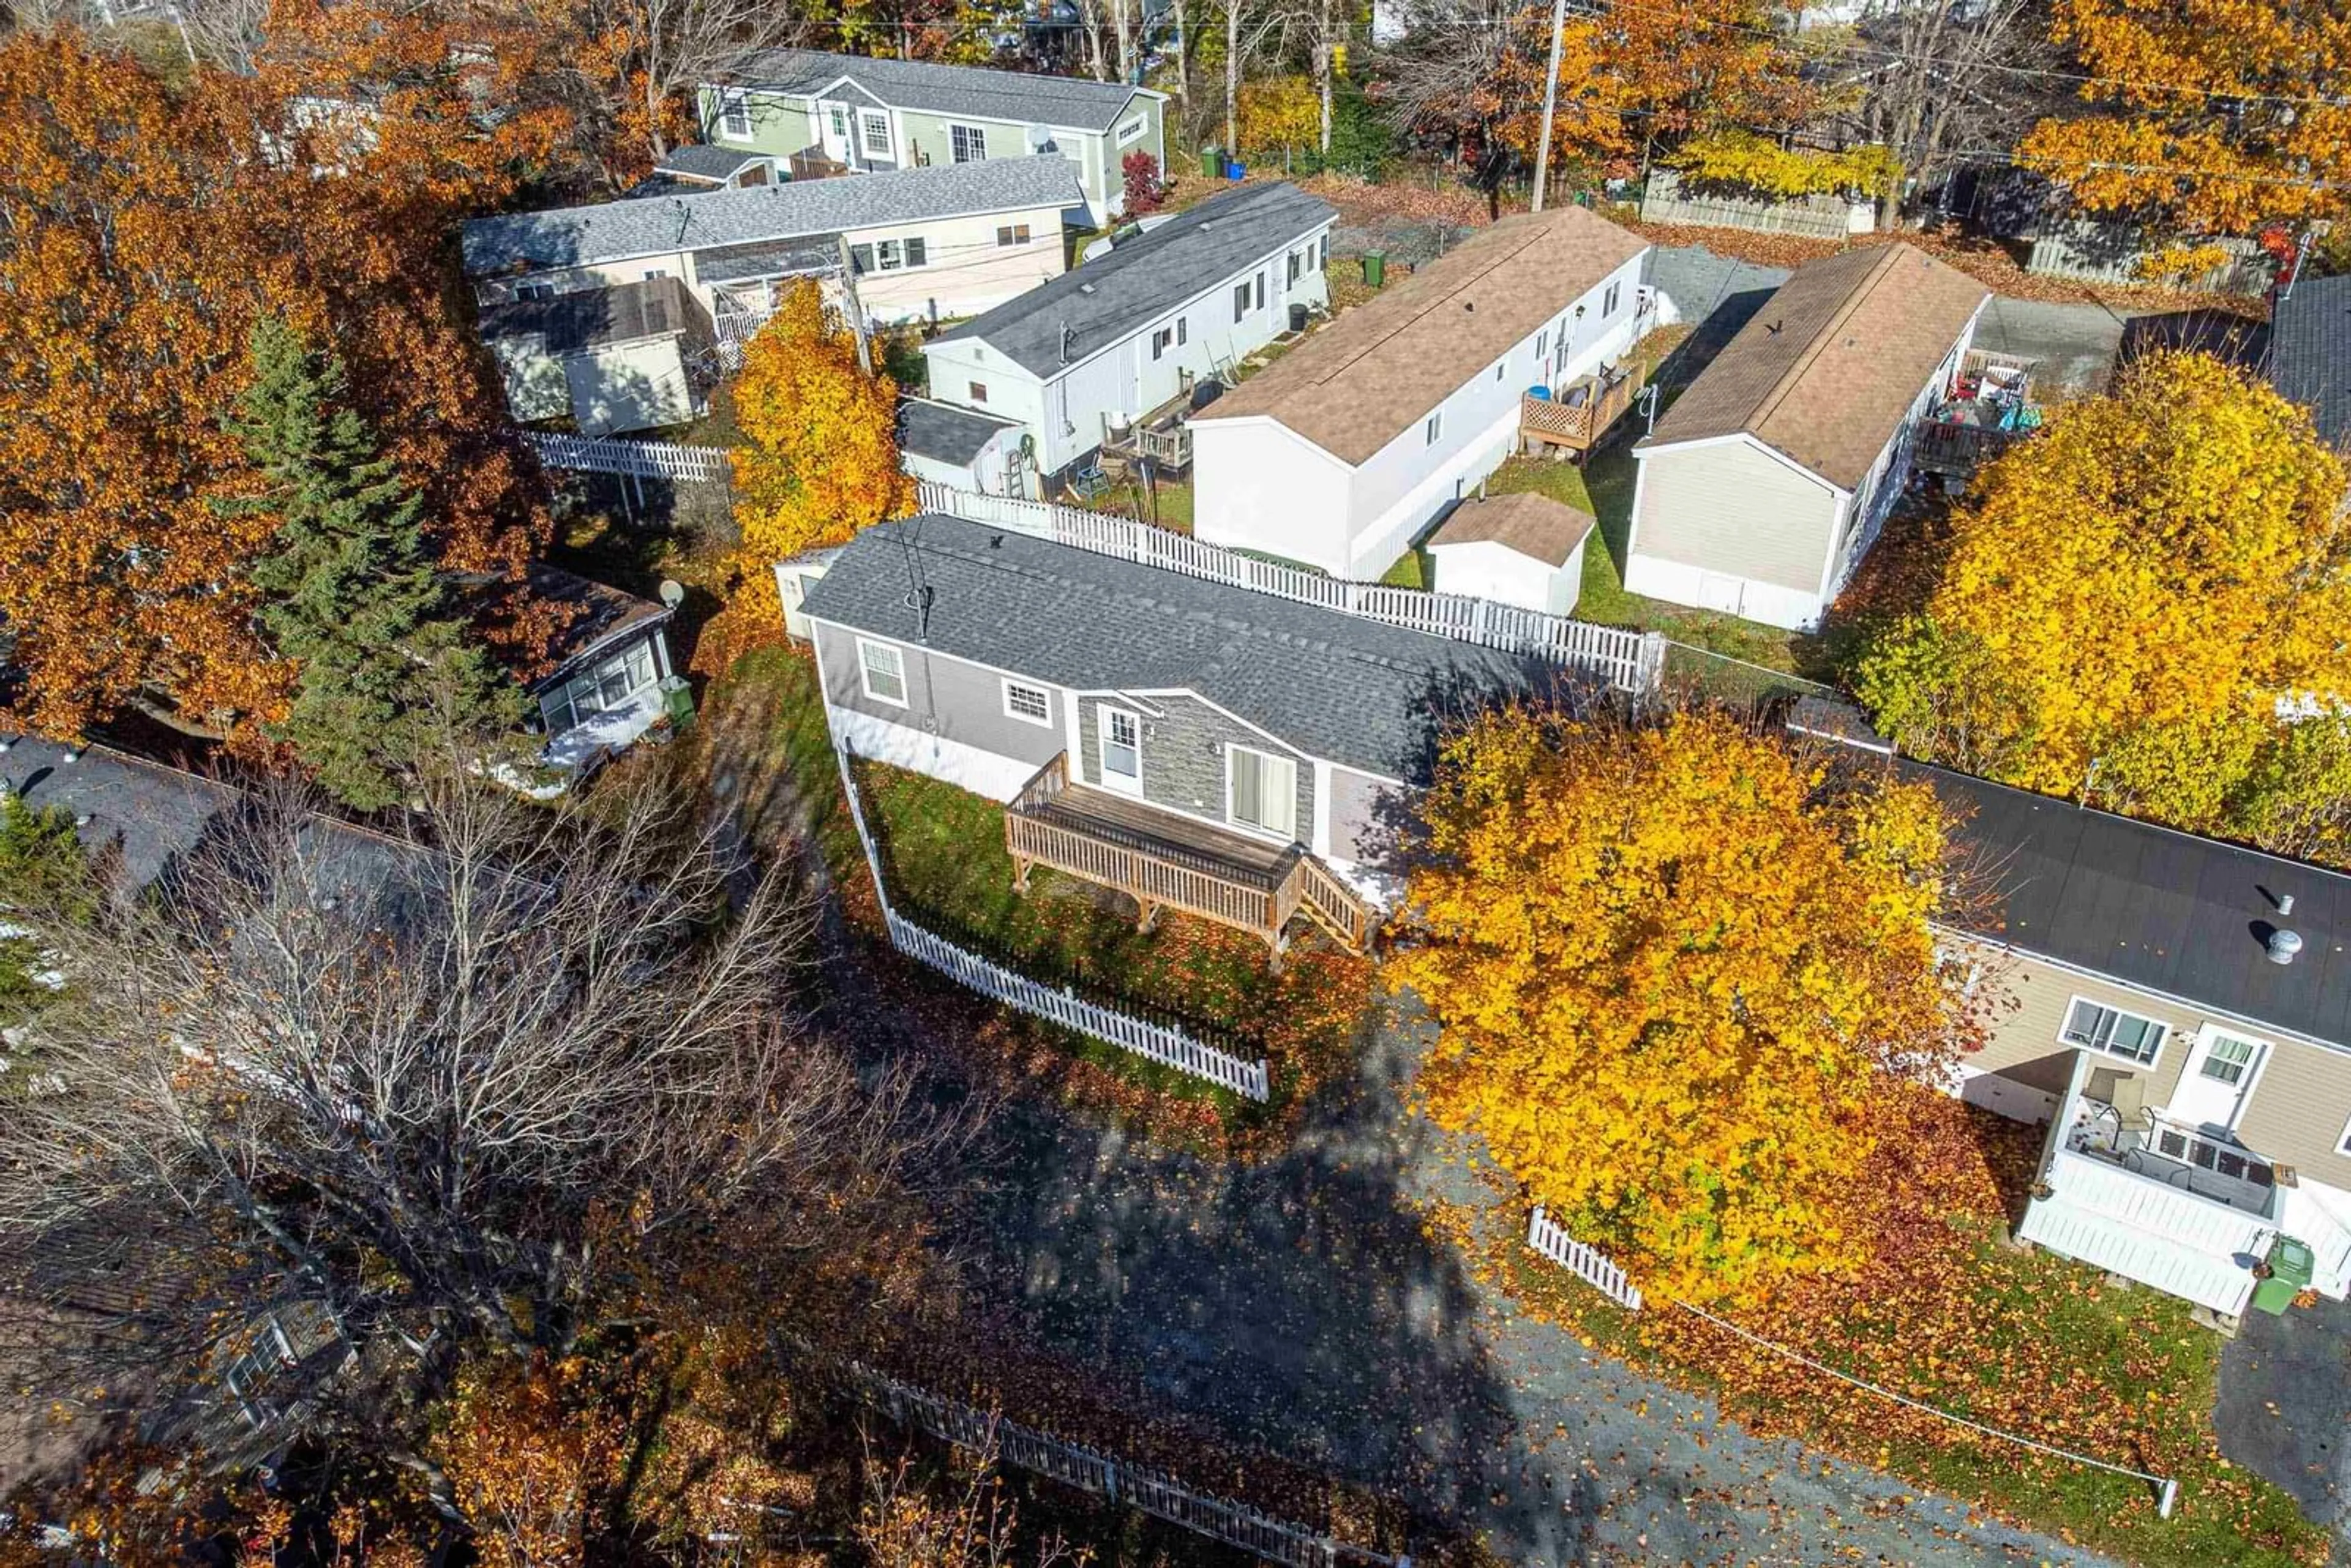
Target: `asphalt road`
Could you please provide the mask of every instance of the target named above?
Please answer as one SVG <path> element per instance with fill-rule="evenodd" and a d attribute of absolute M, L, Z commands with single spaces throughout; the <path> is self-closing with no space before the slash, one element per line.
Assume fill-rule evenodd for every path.
<path fill-rule="evenodd" d="M 1434 1193 L 1471 1202 L 1483 1189 L 1464 1175 L 1459 1148 L 1401 1110 L 1400 1086 L 1424 1046 L 1419 1026 L 1390 1019 L 1366 1045 L 1364 1081 L 1320 1108 L 1285 1156 L 1248 1170 L 1169 1154 L 1032 1105 L 1014 1107 L 1000 1122 L 992 1179 L 955 1242 L 973 1260 L 979 1285 L 1060 1359 L 1143 1381 L 1150 1398 L 1207 1423 L 1232 1441 L 1273 1451 L 1403 1495 L 1418 1508 L 1482 1530 L 1507 1561 L 1530 1563 L 2083 1563 L 2101 1561 L 2052 1541 L 1971 1518 L 1964 1507 L 1784 1441 L 1761 1441 L 1723 1420 L 1714 1406 L 1593 1353 L 1472 1279 L 1457 1252 L 1425 1234 L 1414 1199 Z"/>

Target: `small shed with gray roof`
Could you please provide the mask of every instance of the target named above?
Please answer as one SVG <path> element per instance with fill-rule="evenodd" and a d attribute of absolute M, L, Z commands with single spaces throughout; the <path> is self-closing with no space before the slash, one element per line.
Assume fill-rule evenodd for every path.
<path fill-rule="evenodd" d="M 1638 469 L 1625 583 L 1631 591 L 1791 629 L 1816 623 L 1871 543 L 1907 480 L 1914 426 L 1951 387 L 1991 292 L 1977 280 L 1907 243 L 1860 247 L 1802 266 L 1744 325 L 1635 447 Z"/>
<path fill-rule="evenodd" d="M 896 432 L 903 468 L 914 477 L 975 493 L 1007 495 L 1024 494 L 1029 481 L 1023 465 L 1022 426 L 1002 417 L 925 398 L 904 396 L 898 404 Z"/>
<path fill-rule="evenodd" d="M 1323 270 L 1335 210 L 1292 184 L 1247 185 L 1217 194 L 1155 227 L 1118 239 L 1108 252 L 949 330 L 924 346 L 933 398 L 1018 421 L 1033 438 L 1040 472 L 1053 475 L 1085 458 L 1116 431 L 1189 393 L 1203 381 L 1232 378 L 1242 360 L 1291 329 L 1292 319 L 1327 310 L 1329 296 Z"/>

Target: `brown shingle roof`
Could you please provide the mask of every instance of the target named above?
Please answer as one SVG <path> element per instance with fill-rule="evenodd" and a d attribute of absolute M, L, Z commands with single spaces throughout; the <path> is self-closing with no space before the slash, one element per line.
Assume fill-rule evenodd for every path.
<path fill-rule="evenodd" d="M 1426 542 L 1431 547 L 1483 542 L 1499 543 L 1520 555 L 1555 566 L 1564 565 L 1596 524 L 1593 516 L 1535 492 L 1464 501 Z"/>
<path fill-rule="evenodd" d="M 1978 281 L 1906 243 L 1859 248 L 1804 265 L 1777 290 L 1677 400 L 1642 445 L 1647 449 L 1741 434 L 1750 434 L 1832 483 L 1850 491 L 1863 480 L 1929 376 L 1991 293 Z"/>
<path fill-rule="evenodd" d="M 1198 414 L 1194 422 L 1254 415 L 1269 416 L 1351 465 L 1360 465 L 1442 402 L 1445 398 L 1647 247 L 1647 242 L 1580 207 L 1505 218 L 1337 319 Z"/>

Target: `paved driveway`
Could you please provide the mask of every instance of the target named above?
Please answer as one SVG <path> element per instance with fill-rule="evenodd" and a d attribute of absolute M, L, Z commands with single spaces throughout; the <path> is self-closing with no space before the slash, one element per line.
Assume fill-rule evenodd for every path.
<path fill-rule="evenodd" d="M 1420 1508 L 1482 1529 L 1506 1561 L 1528 1563 L 2095 1563 L 2056 1542 L 1973 1521 L 1963 1508 L 1790 1443 L 1758 1440 L 1723 1421 L 1714 1406 L 1591 1352 L 1469 1277 L 1458 1254 L 1424 1234 L 1412 1197 L 1436 1191 L 1464 1201 L 1479 1192 L 1439 1134 L 1399 1112 L 1400 1085 L 1426 1044 L 1417 1026 L 1391 1020 L 1367 1044 L 1364 1082 L 1312 1116 L 1290 1154 L 1247 1171 L 1157 1151 L 1029 1104 L 1013 1107 L 998 1124 L 994 1178 L 952 1240 L 972 1259 L 981 1291 L 1014 1312 L 1046 1348 L 1080 1367 L 1099 1366 L 1228 1436 L 1402 1494 Z M 920 1024 L 861 1002 L 859 1022 L 888 1032 Z"/>
<path fill-rule="evenodd" d="M 2322 1299 L 2316 1306 L 2274 1317 L 2248 1312 L 2239 1335 L 2223 1351 L 2215 1421 L 2223 1454 L 2294 1495 L 2307 1518 L 2334 1528 L 2339 1539 L 2351 1547 L 2351 1305 Z"/>

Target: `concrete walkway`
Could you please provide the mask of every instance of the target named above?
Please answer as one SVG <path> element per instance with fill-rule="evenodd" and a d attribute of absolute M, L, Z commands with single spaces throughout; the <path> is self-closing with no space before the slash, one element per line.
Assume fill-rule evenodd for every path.
<path fill-rule="evenodd" d="M 1964 1508 L 1788 1442 L 1761 1441 L 1724 1422 L 1713 1406 L 1594 1354 L 1470 1278 L 1458 1254 L 1423 1233 L 1416 1197 L 1485 1201 L 1450 1143 L 1401 1111 L 1401 1087 L 1425 1046 L 1422 1026 L 1389 1019 L 1365 1042 L 1364 1081 L 1314 1112 L 1290 1154 L 1247 1170 L 1158 1151 L 1033 1105 L 1014 1105 L 997 1125 L 999 1156 L 962 1233 L 946 1238 L 973 1259 L 983 1291 L 1014 1312 L 1044 1347 L 1073 1364 L 1142 1378 L 1154 1397 L 1229 1437 L 1403 1495 L 1420 1509 L 1481 1529 L 1506 1561 L 1531 1563 L 2090 1563 L 2099 1561 L 2052 1541 L 1971 1520 Z M 864 1024 L 890 1030 L 912 1023 L 860 1007 Z"/>

